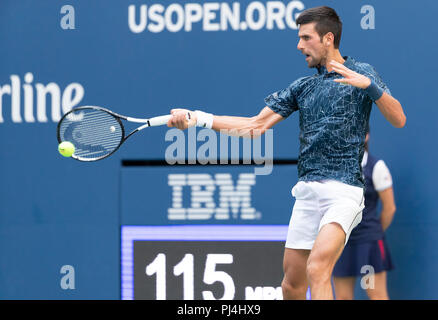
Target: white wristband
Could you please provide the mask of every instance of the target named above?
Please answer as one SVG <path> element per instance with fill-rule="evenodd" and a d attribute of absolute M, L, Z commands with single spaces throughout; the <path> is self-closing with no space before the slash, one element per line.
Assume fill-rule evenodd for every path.
<path fill-rule="evenodd" d="M 196 126 L 199 127 L 207 128 L 211 129 L 213 125 L 213 114 L 207 113 L 197 110 L 195 110 L 196 115 L 197 117 L 197 121 Z"/>

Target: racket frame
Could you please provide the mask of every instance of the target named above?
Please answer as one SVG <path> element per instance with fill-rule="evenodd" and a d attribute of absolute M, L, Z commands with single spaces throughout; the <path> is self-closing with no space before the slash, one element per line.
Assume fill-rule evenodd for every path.
<path fill-rule="evenodd" d="M 60 127 L 62 122 L 68 115 L 81 110 L 91 109 L 98 110 L 108 113 L 116 119 L 120 126 L 122 131 L 122 137 L 117 147 L 111 152 L 103 156 L 98 158 L 90 159 L 79 157 L 74 154 L 71 157 L 76 160 L 84 162 L 91 162 L 101 160 L 106 158 L 115 153 L 126 140 L 135 133 L 144 129 L 151 126 L 157 126 L 165 124 L 171 115 L 160 116 L 148 119 L 143 119 L 124 116 L 102 107 L 96 106 L 81 106 L 72 109 L 63 115 L 57 125 L 57 138 L 59 143 L 63 142 L 60 136 Z M 125 128 L 121 120 L 125 120 L 130 122 L 139 123 L 143 123 L 145 124 L 135 129 L 127 135 Z"/>

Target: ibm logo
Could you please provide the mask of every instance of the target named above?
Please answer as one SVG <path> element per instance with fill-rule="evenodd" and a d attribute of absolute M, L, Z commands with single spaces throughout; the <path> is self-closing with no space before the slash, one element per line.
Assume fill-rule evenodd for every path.
<path fill-rule="evenodd" d="M 168 184 L 173 188 L 172 199 L 172 207 L 168 209 L 168 220 L 201 220 L 214 219 L 218 220 L 237 219 L 253 220 L 261 218 L 261 214 L 251 207 L 251 187 L 256 184 L 256 175 L 251 173 L 243 173 L 238 176 L 236 185 L 234 185 L 231 174 L 215 174 L 214 177 L 209 174 L 168 174 Z M 190 208 L 183 208 L 183 190 L 185 186 L 190 192 Z M 218 207 L 214 197 L 217 190 L 218 192 Z"/>

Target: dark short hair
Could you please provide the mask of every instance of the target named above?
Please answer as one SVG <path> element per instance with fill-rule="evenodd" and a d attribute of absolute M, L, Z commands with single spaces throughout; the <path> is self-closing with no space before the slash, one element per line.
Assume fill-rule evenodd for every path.
<path fill-rule="evenodd" d="M 337 50 L 339 47 L 341 38 L 342 30 L 342 23 L 340 19 L 335 10 L 329 7 L 325 6 L 310 8 L 301 12 L 296 21 L 297 25 L 307 24 L 309 23 L 316 22 L 315 27 L 316 32 L 318 33 L 321 39 L 326 34 L 331 31 L 334 35 L 334 46 Z"/>

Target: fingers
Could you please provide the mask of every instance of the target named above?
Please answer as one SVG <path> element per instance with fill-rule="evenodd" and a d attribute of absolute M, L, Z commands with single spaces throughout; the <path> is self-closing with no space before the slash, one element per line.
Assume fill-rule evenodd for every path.
<path fill-rule="evenodd" d="M 349 73 L 348 72 L 335 67 L 333 67 L 333 69 L 336 73 L 340 74 L 345 77 L 349 75 Z"/>
<path fill-rule="evenodd" d="M 170 114 L 171 112 L 171 115 L 175 114 L 181 111 L 186 110 L 184 109 L 177 108 L 175 109 L 171 109 Z"/>
<path fill-rule="evenodd" d="M 339 83 L 343 85 L 350 85 L 350 83 L 349 79 L 343 78 L 339 78 L 341 79 L 335 79 L 332 81 Z"/>
<path fill-rule="evenodd" d="M 168 127 L 175 127 L 182 130 L 187 129 L 189 125 L 188 116 L 186 116 L 190 113 L 191 114 L 189 110 L 185 109 L 172 109 L 170 113 L 171 113 L 172 117 L 169 120 L 167 124 Z"/>
<path fill-rule="evenodd" d="M 345 77 L 353 76 L 355 73 L 355 72 L 349 69 L 342 64 L 332 60 L 330 63 L 334 71 L 340 74 Z"/>
<path fill-rule="evenodd" d="M 335 61 L 331 61 L 330 63 L 334 71 L 339 74 L 343 76 L 345 78 L 338 79 L 334 79 L 334 81 L 343 84 L 351 85 L 360 88 L 365 89 L 370 83 L 371 82 L 369 78 L 361 74 L 351 70 L 347 68 L 341 64 Z"/>
<path fill-rule="evenodd" d="M 340 67 L 334 66 L 332 63 L 332 67 L 334 71 L 340 74 L 345 77 L 351 75 L 351 70 L 347 70 L 339 68 Z"/>

